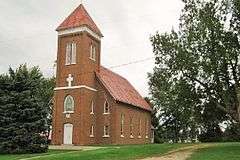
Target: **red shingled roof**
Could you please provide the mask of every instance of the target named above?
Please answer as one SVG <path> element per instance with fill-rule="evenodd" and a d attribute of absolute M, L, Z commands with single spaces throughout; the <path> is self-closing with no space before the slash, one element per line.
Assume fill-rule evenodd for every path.
<path fill-rule="evenodd" d="M 109 92 L 114 99 L 120 102 L 126 103 L 149 111 L 152 111 L 152 108 L 150 106 L 143 98 L 135 89 L 126 79 L 115 73 L 103 67 L 100 67 L 100 71 L 96 73 L 97 77 L 104 86 Z"/>
<path fill-rule="evenodd" d="M 78 27 L 83 26 L 88 26 L 92 31 L 96 33 L 100 36 L 102 36 L 102 34 L 98 27 L 97 26 L 89 15 L 88 13 L 82 4 L 81 4 L 64 20 L 56 30 L 58 31 L 66 29 Z"/>

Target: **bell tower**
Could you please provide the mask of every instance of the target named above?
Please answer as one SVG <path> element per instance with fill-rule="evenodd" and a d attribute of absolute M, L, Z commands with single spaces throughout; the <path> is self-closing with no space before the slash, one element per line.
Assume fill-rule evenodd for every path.
<path fill-rule="evenodd" d="M 52 140 L 53 144 L 74 144 L 79 145 L 88 143 L 85 137 L 88 133 L 85 133 L 83 128 L 90 126 L 85 126 L 87 121 L 93 123 L 91 119 L 87 119 L 83 116 L 88 112 L 89 105 L 96 99 L 96 86 L 95 72 L 98 72 L 100 68 L 100 63 L 101 39 L 103 36 L 99 29 L 90 16 L 82 4 L 81 4 L 64 20 L 56 30 L 58 34 L 57 69 L 56 78 L 56 85 L 54 98 L 53 121 L 53 135 Z"/>

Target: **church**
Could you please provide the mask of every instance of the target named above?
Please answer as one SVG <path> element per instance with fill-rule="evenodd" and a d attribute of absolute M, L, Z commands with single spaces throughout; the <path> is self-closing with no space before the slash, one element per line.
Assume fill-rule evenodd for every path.
<path fill-rule="evenodd" d="M 56 75 L 56 87 L 54 90 L 54 100 L 52 128 L 52 145 L 93 145 L 116 144 L 140 144 L 151 143 L 153 135 L 151 129 L 151 116 L 152 108 L 128 81 L 123 77 L 102 66 L 101 65 L 101 40 L 103 36 L 101 32 L 82 4 L 81 4 L 62 22 L 56 30 L 58 34 L 57 68 Z"/>

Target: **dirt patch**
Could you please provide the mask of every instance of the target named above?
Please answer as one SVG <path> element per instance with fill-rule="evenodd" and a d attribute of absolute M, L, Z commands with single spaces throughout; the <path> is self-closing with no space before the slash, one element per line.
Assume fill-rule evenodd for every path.
<path fill-rule="evenodd" d="M 209 147 L 213 146 L 215 144 L 199 144 L 197 145 L 196 145 L 185 147 L 171 151 L 166 154 L 159 157 L 154 157 L 143 159 L 144 160 L 185 160 L 191 156 L 193 152 L 195 152 L 197 149 Z"/>

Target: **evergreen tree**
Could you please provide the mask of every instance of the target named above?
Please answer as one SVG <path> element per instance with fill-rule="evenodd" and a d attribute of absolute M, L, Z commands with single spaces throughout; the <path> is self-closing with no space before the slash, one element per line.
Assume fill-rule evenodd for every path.
<path fill-rule="evenodd" d="M 48 109 L 44 105 L 43 99 L 39 96 L 42 82 L 43 81 L 43 77 L 38 68 L 34 67 L 28 70 L 26 65 L 21 65 L 15 72 L 11 67 L 9 70 L 9 74 L 3 75 L 0 76 L 0 153 L 30 153 L 43 152 L 47 150 L 47 141 L 46 132 L 48 127 L 47 122 Z"/>

